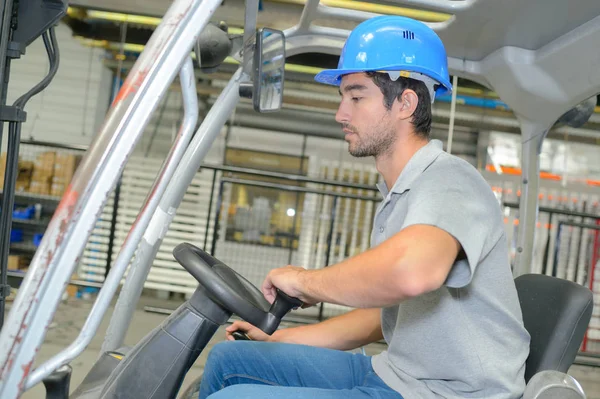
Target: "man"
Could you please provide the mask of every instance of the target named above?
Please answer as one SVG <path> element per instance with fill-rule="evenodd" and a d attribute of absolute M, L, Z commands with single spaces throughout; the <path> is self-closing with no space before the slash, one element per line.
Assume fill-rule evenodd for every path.
<path fill-rule="evenodd" d="M 235 341 L 217 344 L 208 356 L 199 398 L 395 398 L 467 398 L 506 399 L 519 398 L 523 395 L 525 361 L 529 352 L 529 335 L 525 329 L 508 259 L 507 244 L 500 208 L 488 184 L 470 164 L 444 152 L 440 141 L 429 139 L 433 96 L 451 91 L 444 47 L 437 35 L 423 23 L 400 17 L 376 17 L 358 25 L 348 38 L 341 55 L 338 69 L 321 72 L 315 80 L 340 86 L 341 102 L 335 118 L 342 126 L 350 153 L 357 157 L 373 156 L 383 180 L 379 187 L 384 199 L 375 213 L 371 250 L 318 271 L 289 266 L 271 271 L 261 287 L 267 300 L 274 301 L 276 287 L 310 305 L 323 302 L 352 306 L 357 310 L 318 324 L 279 330 L 270 337 L 246 322 L 236 322 L 226 330 L 229 341 L 234 330 L 243 330 L 256 342 Z M 346 351 L 383 339 L 388 343 L 388 350 L 371 358 Z"/>

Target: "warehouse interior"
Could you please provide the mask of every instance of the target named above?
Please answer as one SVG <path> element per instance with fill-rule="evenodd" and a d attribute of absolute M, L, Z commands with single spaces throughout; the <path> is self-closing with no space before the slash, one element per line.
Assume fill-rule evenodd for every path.
<path fill-rule="evenodd" d="M 338 88 L 317 83 L 314 76 L 324 69 L 337 68 L 339 55 L 320 52 L 317 46 L 286 56 L 281 108 L 274 112 L 258 113 L 251 99 L 241 97 L 215 134 L 177 207 L 159 211 L 165 228 L 140 218 L 157 191 L 156 183 L 181 136 L 191 102 L 198 113 L 188 140 L 194 140 L 241 67 L 233 51 L 215 65 L 198 65 L 198 52 L 191 50 L 193 101 L 186 101 L 185 64 L 171 65 L 175 73 L 156 102 L 137 139 L 128 141 L 131 150 L 123 165 L 113 165 L 116 178 L 102 188 L 106 196 L 92 222 L 73 266 L 54 265 L 67 279 L 50 312 L 33 360 L 22 374 L 24 378 L 53 358 L 87 332 L 86 343 L 71 360 L 70 393 L 79 386 L 106 348 L 110 334 L 126 332 L 121 343 L 132 347 L 194 295 L 199 283 L 172 254 L 180 243 L 189 242 L 228 265 L 258 288 L 271 269 L 291 264 L 321 270 L 369 249 L 374 216 L 383 198 L 376 186 L 380 177 L 372 158 L 353 158 L 335 116 L 340 103 Z M 564 52 L 572 57 L 570 70 L 533 68 L 530 76 L 516 69 L 555 61 L 547 48 L 581 40 L 573 49 L 600 35 L 600 5 L 584 0 L 574 5 L 532 0 L 500 5 L 488 0 L 372 0 L 264 0 L 256 1 L 223 0 L 207 21 L 227 33 L 237 47 L 246 33 L 247 5 L 257 4 L 255 27 L 291 32 L 312 5 L 341 11 L 337 17 L 317 14 L 312 23 L 336 31 L 352 31 L 362 20 L 355 15 L 399 15 L 422 21 L 437 29 L 450 53 L 464 64 L 449 64 L 455 92 L 434 99 L 430 138 L 442 141 L 444 150 L 470 163 L 489 184 L 502 211 L 510 266 L 523 268 L 522 242 L 527 244 L 526 272 L 554 277 L 587 288 L 593 296 L 593 309 L 569 373 L 589 398 L 600 398 L 600 203 L 600 89 L 600 78 L 597 55 Z M 61 3 L 64 11 L 53 24 L 60 59 L 51 83 L 28 101 L 18 143 L 18 169 L 9 174 L 12 130 L 5 128 L 1 138 L 2 180 L 15 178 L 10 233 L 5 245 L 1 283 L 11 285 L 1 312 L 4 326 L 14 323 L 24 308 L 15 305 L 21 289 L 45 278 L 29 266 L 44 261 L 51 240 L 63 233 L 58 217 L 68 202 L 73 179 L 85 168 L 93 170 L 94 148 L 113 145 L 99 134 L 115 123 L 111 116 L 123 111 L 123 120 L 134 117 L 119 108 L 129 79 L 135 79 L 164 37 L 157 34 L 174 8 L 203 3 L 195 0 L 81 0 Z M 6 70 L 7 92 L 2 106 L 12 104 L 47 75 L 51 66 L 43 38 L 39 35 Z M 284 317 L 281 326 L 311 325 L 347 312 L 351 307 L 322 302 L 317 306 L 295 310 Z M 535 110 L 547 120 L 550 112 L 548 104 L 560 103 L 555 97 L 578 100 L 555 117 L 542 138 L 525 135 L 523 122 Z M 187 372 L 177 397 L 193 397 L 183 390 L 198 382 L 211 347 L 226 338 L 221 326 Z M 497 38 L 512 74 L 503 75 L 491 69 L 478 74 L 467 60 L 485 62 Z M 130 272 L 143 248 L 124 244 L 153 235 L 154 253 L 146 276 Z M 12 375 L 0 384 L 0 397 L 46 398 L 43 383 L 11 390 Z M 450 22 L 471 10 L 480 10 L 472 32 L 459 40 L 450 35 Z M 128 278 L 139 280 L 139 302 L 119 304 L 119 296 Z M 533 174 L 540 177 L 534 188 L 535 214 L 524 210 L 526 188 L 522 181 Z M 123 275 L 112 277 L 118 286 L 114 295 L 100 295 L 112 269 L 125 267 Z M 11 342 L 20 341 L 2 329 L 1 349 L 9 354 Z M 536 159 L 530 160 L 528 139 L 540 140 Z M 386 343 L 376 342 L 365 347 L 367 353 L 381 353 Z M 8 7 L 22 7 L 22 1 L 6 1 L 2 11 L 5 21 Z M 119 306 L 128 306 L 119 323 L 111 318 Z M 97 298 L 103 298 L 107 312 L 94 313 Z M 20 303 L 28 306 L 40 297 L 23 295 Z M 4 362 L 3 376 L 9 376 L 11 365 Z M 513 48 L 515 57 L 527 54 L 531 59 L 511 59 Z M 145 223 L 149 231 L 131 232 Z M 39 283 L 48 292 L 59 290 Z M 52 1 L 32 1 L 41 6 Z M 501 80 L 486 81 L 483 76 Z"/>

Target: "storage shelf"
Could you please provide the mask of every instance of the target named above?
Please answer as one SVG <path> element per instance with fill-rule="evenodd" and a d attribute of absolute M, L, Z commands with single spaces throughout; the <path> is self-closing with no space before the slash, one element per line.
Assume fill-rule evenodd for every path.
<path fill-rule="evenodd" d="M 49 223 L 51 219 L 49 218 L 43 218 L 38 220 L 32 219 L 17 219 L 13 218 L 12 221 L 13 224 L 31 225 L 36 226 L 47 226 Z"/>
<path fill-rule="evenodd" d="M 7 269 L 7 274 L 8 276 L 17 277 L 21 277 L 25 275 L 26 273 L 26 271 L 25 270 L 15 269 Z"/>
<path fill-rule="evenodd" d="M 15 199 L 28 200 L 35 200 L 47 202 L 56 203 L 60 202 L 61 198 L 61 197 L 54 196 L 48 195 L 38 194 L 23 192 L 16 192 L 15 195 Z M 0 198 L 3 194 L 3 192 L 1 189 L 0 192 Z"/>
<path fill-rule="evenodd" d="M 19 243 L 11 243 L 10 245 L 10 249 L 14 250 L 30 252 L 36 252 L 38 248 L 33 243 L 21 242 Z"/>

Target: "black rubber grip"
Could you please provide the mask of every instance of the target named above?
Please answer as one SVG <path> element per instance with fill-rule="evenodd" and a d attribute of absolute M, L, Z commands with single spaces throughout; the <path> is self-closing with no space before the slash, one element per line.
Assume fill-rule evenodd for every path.
<path fill-rule="evenodd" d="M 277 296 L 269 311 L 271 313 L 276 317 L 280 319 L 284 317 L 287 313 L 293 309 L 301 307 L 303 304 L 303 302 L 296 298 L 291 297 L 286 294 L 282 291 L 278 289 L 277 292 Z"/>
<path fill-rule="evenodd" d="M 245 333 L 239 330 L 232 332 L 232 335 L 235 340 L 251 340 L 249 336 Z"/>

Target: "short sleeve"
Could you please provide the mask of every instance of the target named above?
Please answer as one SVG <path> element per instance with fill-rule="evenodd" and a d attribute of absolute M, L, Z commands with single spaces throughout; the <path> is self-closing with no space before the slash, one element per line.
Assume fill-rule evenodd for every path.
<path fill-rule="evenodd" d="M 478 264 L 492 248 L 491 244 L 502 232 L 503 227 L 498 221 L 500 210 L 488 184 L 482 178 L 478 179 L 477 170 L 467 171 L 471 173 L 428 173 L 421 175 L 418 182 L 408 193 L 408 210 L 402 228 L 420 224 L 435 226 L 449 233 L 458 240 L 466 255 L 466 259 L 459 260 L 454 264 L 444 285 L 454 288 L 459 288 L 469 284 Z"/>

